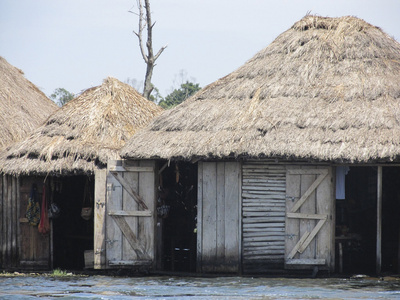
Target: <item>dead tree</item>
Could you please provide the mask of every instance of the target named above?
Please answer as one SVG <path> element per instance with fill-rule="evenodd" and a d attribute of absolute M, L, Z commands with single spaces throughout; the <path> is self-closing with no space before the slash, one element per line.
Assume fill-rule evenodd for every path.
<path fill-rule="evenodd" d="M 167 46 L 163 46 L 154 56 L 152 41 L 152 30 L 156 22 L 152 23 L 151 17 L 150 2 L 149 0 L 144 0 L 144 5 L 142 0 L 137 0 L 139 12 L 137 13 L 130 11 L 130 12 L 138 15 L 139 19 L 139 28 L 137 32 L 133 31 L 136 36 L 138 37 L 139 41 L 140 50 L 143 58 L 147 66 L 145 78 L 144 83 L 143 96 L 148 99 L 150 99 L 150 95 L 154 87 L 151 80 L 153 74 L 153 70 L 155 66 L 155 62 Z M 146 46 L 144 45 L 143 36 L 143 30 L 147 29 L 147 37 Z"/>

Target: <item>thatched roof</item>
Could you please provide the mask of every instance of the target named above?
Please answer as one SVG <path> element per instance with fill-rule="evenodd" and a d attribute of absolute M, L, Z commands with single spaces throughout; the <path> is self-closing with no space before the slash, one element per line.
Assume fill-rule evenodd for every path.
<path fill-rule="evenodd" d="M 56 104 L 52 101 L 31 82 L 25 78 L 22 71 L 8 63 L 4 58 L 0 56 L 0 122 L 1 126 L 0 135 L 0 149 L 17 141 L 24 137 L 34 129 L 38 127 L 47 117 L 57 109 Z"/>
<path fill-rule="evenodd" d="M 38 174 L 67 175 L 72 173 L 91 174 L 97 168 L 101 168 L 107 164 L 108 159 L 119 159 L 118 151 L 137 130 L 147 125 L 150 120 L 162 112 L 160 107 L 143 97 L 132 87 L 113 78 L 107 78 L 102 85 L 88 89 L 79 96 L 69 102 L 48 118 L 45 123 L 26 139 L 11 146 L 0 161 L 3 172 L 16 175 L 23 174 Z"/>
<path fill-rule="evenodd" d="M 269 46 L 262 50 L 240 68 L 206 87 L 178 107 L 164 113 L 153 121 L 150 126 L 136 135 L 121 151 L 122 157 L 143 158 L 183 158 L 266 157 L 299 158 L 336 161 L 351 161 L 392 160 L 397 159 L 400 153 L 400 44 L 381 30 L 356 17 L 329 18 L 307 15 L 278 37 Z"/>

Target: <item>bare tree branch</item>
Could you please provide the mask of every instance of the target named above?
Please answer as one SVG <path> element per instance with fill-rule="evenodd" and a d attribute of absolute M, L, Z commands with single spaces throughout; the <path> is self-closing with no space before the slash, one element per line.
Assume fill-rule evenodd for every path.
<path fill-rule="evenodd" d="M 142 0 L 137 0 L 138 10 L 139 8 L 139 14 L 135 13 L 139 18 L 139 25 L 138 32 L 132 31 L 137 36 L 139 40 L 139 44 L 141 53 L 144 60 L 147 65 L 145 78 L 144 85 L 143 96 L 149 99 L 151 93 L 154 87 L 151 82 L 152 75 L 156 60 L 158 59 L 162 52 L 166 49 L 167 45 L 163 46 L 154 56 L 152 40 L 153 39 L 152 32 L 154 26 L 156 22 L 152 23 L 151 17 L 150 0 L 144 0 L 144 6 Z M 147 39 L 146 43 L 147 53 L 144 45 L 143 36 L 143 30 L 147 27 Z M 146 13 L 146 16 L 144 16 L 144 9 Z"/>

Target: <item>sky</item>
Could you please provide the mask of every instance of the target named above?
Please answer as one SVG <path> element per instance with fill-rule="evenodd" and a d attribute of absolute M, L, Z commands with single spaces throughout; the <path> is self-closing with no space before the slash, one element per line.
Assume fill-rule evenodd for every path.
<path fill-rule="evenodd" d="M 153 29 L 153 48 L 156 53 L 163 45 L 167 47 L 156 62 L 152 82 L 164 97 L 186 80 L 196 83 L 203 87 L 234 71 L 308 13 L 330 17 L 337 17 L 349 15 L 355 16 L 383 29 L 388 34 L 400 42 L 400 0 L 394 0 L 258 0 L 151 0 L 152 18 L 156 23 Z M 138 16 L 128 11 L 137 12 L 137 0 L 0 0 L 0 55 L 10 63 L 24 72 L 26 78 L 35 84 L 48 96 L 57 88 L 63 88 L 76 95 L 88 88 L 100 85 L 109 75 L 125 82 L 130 80 L 137 89 L 141 90 L 146 66 L 141 55 L 137 38 L 133 32 L 138 30 Z"/>

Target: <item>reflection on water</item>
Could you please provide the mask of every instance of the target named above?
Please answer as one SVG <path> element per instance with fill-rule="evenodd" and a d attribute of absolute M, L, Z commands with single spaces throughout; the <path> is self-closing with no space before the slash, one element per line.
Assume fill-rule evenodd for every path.
<path fill-rule="evenodd" d="M 260 278 L 238 277 L 199 278 L 187 277 L 131 277 L 127 278 L 103 276 L 80 277 L 76 276 L 55 278 L 43 276 L 26 277 L 20 276 L 18 277 L 0 277 L 0 299 L 45 299 L 61 298 L 66 299 L 195 299 L 400 299 L 400 280 L 393 278 L 386 278 L 386 280 L 372 279 L 340 279 L 336 278 L 322 279 Z"/>

